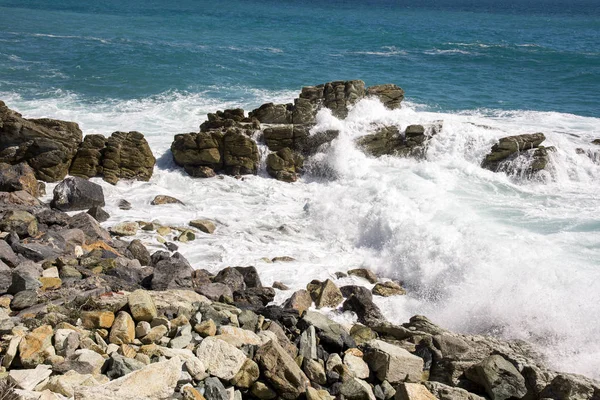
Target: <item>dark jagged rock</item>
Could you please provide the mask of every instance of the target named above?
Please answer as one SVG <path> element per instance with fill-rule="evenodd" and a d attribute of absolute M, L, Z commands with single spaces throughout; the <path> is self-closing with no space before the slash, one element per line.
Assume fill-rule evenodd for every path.
<path fill-rule="evenodd" d="M 163 290 L 180 288 L 192 288 L 192 275 L 193 269 L 187 260 L 180 253 L 175 253 L 174 255 L 155 263 L 154 266 L 154 274 L 152 278 L 152 290 Z"/>
<path fill-rule="evenodd" d="M 302 155 L 292 153 L 290 149 L 286 147 L 268 155 L 266 162 L 269 175 L 280 181 L 289 182 L 295 182 L 298 174 L 302 171 L 303 162 L 304 162 Z"/>
<path fill-rule="evenodd" d="M 18 113 L 9 109 L 4 102 L 0 101 L 0 162 L 4 162 L 9 164 L 28 163 L 35 172 L 37 179 L 49 182 L 59 181 L 67 175 L 72 160 L 82 139 L 82 133 L 77 123 L 50 119 L 25 119 Z"/>
<path fill-rule="evenodd" d="M 147 266 L 151 264 L 151 257 L 149 252 L 140 240 L 136 239 L 131 242 L 127 248 L 131 254 L 133 258 L 139 261 L 142 266 Z"/>
<path fill-rule="evenodd" d="M 380 85 L 372 86 L 367 89 L 367 95 L 375 97 L 379 99 L 387 108 L 392 109 L 400 108 L 402 102 L 404 98 L 404 90 L 396 85 L 392 84 L 386 84 Z"/>
<path fill-rule="evenodd" d="M 347 311 L 352 311 L 356 313 L 358 317 L 358 321 L 369 327 L 373 326 L 385 321 L 385 317 L 382 314 L 378 306 L 373 303 L 371 293 L 367 291 L 365 292 L 359 291 L 354 292 L 343 304 L 343 309 Z"/>
<path fill-rule="evenodd" d="M 37 218 L 39 223 L 45 225 L 49 227 L 54 226 L 65 227 L 69 225 L 71 221 L 71 217 L 67 214 L 61 211 L 53 209 L 44 209 L 39 212 L 35 213 L 36 218 Z"/>
<path fill-rule="evenodd" d="M 96 206 L 101 207 L 105 205 L 104 194 L 101 186 L 79 177 L 68 177 L 56 186 L 54 190 L 54 197 L 50 205 L 62 211 L 69 211 L 86 210 Z"/>
<path fill-rule="evenodd" d="M 269 124 L 293 124 L 292 115 L 293 106 L 290 104 L 285 105 L 281 104 L 266 103 L 262 105 L 258 108 L 254 110 L 249 113 L 249 117 L 255 118 L 262 123 Z"/>
<path fill-rule="evenodd" d="M 234 267 L 243 276 L 244 282 L 247 288 L 258 288 L 262 287 L 262 283 L 259 276 L 258 272 L 254 266 L 247 267 Z"/>
<path fill-rule="evenodd" d="M 549 162 L 548 151 L 553 151 L 554 147 L 545 147 L 540 145 L 545 139 L 544 133 L 536 133 L 534 134 L 526 134 L 501 138 L 498 143 L 491 147 L 491 151 L 482 162 L 481 166 L 495 172 L 506 172 L 510 174 L 524 174 L 529 176 L 545 168 Z"/>
<path fill-rule="evenodd" d="M 0 260 L 7 264 L 9 267 L 14 268 L 21 262 L 9 244 L 4 240 L 0 240 Z"/>
<path fill-rule="evenodd" d="M 0 163 L 0 191 L 11 192 L 23 190 L 35 197 L 39 197 L 40 195 L 38 182 L 35 176 L 33 169 L 26 163 L 21 163 L 14 165 L 4 163 Z"/>
<path fill-rule="evenodd" d="M 213 279 L 214 283 L 215 282 L 221 283 L 229 287 L 233 291 L 244 291 L 246 288 L 245 281 L 243 275 L 235 268 L 228 267 L 221 270 Z"/>
<path fill-rule="evenodd" d="M 0 213 L 0 231 L 13 232 L 17 234 L 20 238 L 24 238 L 37 235 L 38 231 L 38 222 L 35 216 L 26 211 L 16 210 Z"/>
<path fill-rule="evenodd" d="M 273 288 L 266 287 L 262 287 L 258 288 L 257 287 L 253 288 L 249 288 L 245 290 L 241 291 L 234 291 L 233 296 L 234 303 L 239 306 L 242 307 L 250 306 L 255 307 L 260 307 L 265 306 L 269 303 L 274 300 L 275 292 Z"/>

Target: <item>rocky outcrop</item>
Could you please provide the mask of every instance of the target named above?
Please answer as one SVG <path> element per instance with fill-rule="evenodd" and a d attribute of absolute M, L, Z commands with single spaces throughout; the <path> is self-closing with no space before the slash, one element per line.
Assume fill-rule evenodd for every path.
<path fill-rule="evenodd" d="M 13 165 L 4 163 L 0 163 L 0 191 L 7 192 L 24 191 L 35 197 L 40 197 L 39 188 L 37 179 L 33 170 L 28 164 L 24 163 Z"/>
<path fill-rule="evenodd" d="M 276 153 L 272 153 L 267 156 L 266 165 L 268 174 L 278 180 L 286 182 L 294 182 L 302 171 L 303 163 L 303 158 L 300 154 L 295 154 L 287 147 L 277 151 Z"/>
<path fill-rule="evenodd" d="M 378 99 L 389 109 L 396 109 L 401 107 L 401 103 L 404 98 L 404 90 L 396 85 L 392 84 L 386 84 L 382 85 L 372 86 L 367 89 L 367 95 L 374 97 Z"/>
<path fill-rule="evenodd" d="M 533 134 L 526 134 L 501 138 L 498 143 L 492 147 L 490 153 L 486 156 L 481 165 L 482 167 L 495 172 L 505 172 L 511 175 L 516 175 L 529 177 L 547 167 L 550 160 L 548 152 L 555 151 L 554 147 L 545 147 L 540 144 L 546 139 L 544 133 L 535 133 Z"/>
<path fill-rule="evenodd" d="M 255 141 L 248 136 L 246 131 L 235 128 L 230 128 L 225 131 L 219 130 L 213 130 L 206 132 L 184 134 L 176 135 L 171 147 L 171 151 L 176 164 L 183 167 L 189 175 L 196 177 L 205 177 L 214 176 L 214 172 L 223 172 L 230 175 L 257 174 L 259 160 L 258 148 Z"/>
<path fill-rule="evenodd" d="M 408 125 L 402 134 L 397 126 L 386 126 L 379 128 L 373 133 L 361 137 L 356 141 L 358 146 L 362 148 L 366 153 L 378 157 L 384 155 L 389 155 L 405 157 L 415 157 L 420 158 L 425 156 L 428 144 L 432 137 L 439 133 L 442 127 L 441 123 L 426 125 Z"/>
<path fill-rule="evenodd" d="M 77 123 L 45 118 L 41 119 L 25 119 L 18 113 L 8 108 L 4 102 L 0 101 L 0 162 L 11 164 L 18 164 L 25 161 L 34 171 L 37 179 L 49 182 L 55 182 L 64 178 L 67 174 L 73 158 L 82 139 L 82 133 Z"/>
<path fill-rule="evenodd" d="M 78 149 L 70 169 L 71 175 L 87 178 L 102 176 L 105 181 L 115 184 L 121 179 L 131 179 L 147 181 L 151 178 L 156 160 L 143 134 L 134 131 L 130 132 L 115 132 L 107 139 L 101 135 L 87 135 Z"/>

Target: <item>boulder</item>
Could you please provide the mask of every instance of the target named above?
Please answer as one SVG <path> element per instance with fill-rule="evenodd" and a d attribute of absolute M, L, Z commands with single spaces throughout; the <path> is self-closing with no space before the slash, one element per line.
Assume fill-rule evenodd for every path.
<path fill-rule="evenodd" d="M 232 291 L 245 290 L 246 286 L 244 278 L 240 272 L 234 268 L 228 267 L 223 269 L 213 278 L 213 282 L 217 283 L 221 283 L 229 287 Z"/>
<path fill-rule="evenodd" d="M 193 220 L 189 222 L 189 225 L 200 230 L 201 231 L 205 233 L 210 234 L 214 233 L 216 226 L 212 221 L 208 220 Z"/>
<path fill-rule="evenodd" d="M 27 164 L 23 163 L 12 165 L 4 163 L 0 163 L 0 191 L 9 192 L 20 191 L 22 190 L 30 194 L 35 197 L 39 197 L 40 195 L 38 183 L 33 169 Z"/>
<path fill-rule="evenodd" d="M 32 262 L 23 262 L 12 270 L 12 280 L 11 285 L 8 290 L 8 293 L 13 294 L 28 290 L 33 291 L 37 290 L 41 285 L 39 279 L 42 271 L 40 266 Z"/>
<path fill-rule="evenodd" d="M 76 123 L 50 119 L 25 119 L 18 113 L 9 109 L 4 102 L 0 101 L 0 162 L 15 164 L 25 162 L 29 164 L 35 172 L 36 178 L 48 182 L 58 182 L 66 176 L 72 160 L 82 139 L 82 132 Z"/>
<path fill-rule="evenodd" d="M 18 388 L 33 391 L 37 385 L 48 379 L 52 372 L 51 366 L 47 365 L 37 365 L 34 369 L 16 370 L 11 370 L 8 375 L 8 380 Z M 6 392 L 2 393 L 2 397 L 6 396 Z M 10 399 L 10 395 L 5 398 Z"/>
<path fill-rule="evenodd" d="M 354 377 L 361 379 L 367 379 L 369 376 L 369 368 L 365 361 L 362 358 L 349 353 L 344 355 L 343 363 L 344 363 Z"/>
<path fill-rule="evenodd" d="M 344 381 L 340 387 L 340 393 L 343 395 L 345 399 L 352 400 L 376 400 L 375 396 L 371 388 L 368 383 L 360 379 L 353 377 L 345 381 Z"/>
<path fill-rule="evenodd" d="M 213 336 L 210 336 L 203 339 L 196 351 L 196 356 L 205 364 L 208 373 L 221 379 L 229 380 L 235 377 L 243 366 L 246 359 L 246 355 L 234 346 Z"/>
<path fill-rule="evenodd" d="M 343 295 L 337 286 L 329 279 L 322 282 L 315 280 L 311 281 L 307 286 L 307 289 L 310 294 L 312 299 L 314 302 L 317 309 L 324 307 L 329 307 L 336 308 L 343 300 Z"/>
<path fill-rule="evenodd" d="M 312 311 L 307 311 L 297 325 L 302 329 L 306 329 L 310 325 L 314 326 L 320 339 L 321 344 L 326 350 L 330 349 L 335 352 L 343 351 L 346 348 L 351 348 L 356 347 L 355 342 L 343 326 L 331 320 L 321 313 Z"/>
<path fill-rule="evenodd" d="M 401 103 L 404 98 L 404 90 L 396 85 L 392 84 L 386 84 L 373 86 L 367 88 L 367 95 L 374 97 L 378 99 L 389 109 L 396 109 L 401 107 Z"/>
<path fill-rule="evenodd" d="M 466 375 L 469 379 L 483 385 L 487 393 L 492 400 L 505 400 L 511 398 L 520 398 L 527 394 L 527 389 L 524 378 L 515 367 L 515 366 L 500 355 L 491 355 L 478 364 L 473 367 L 474 371 Z"/>
<path fill-rule="evenodd" d="M 7 293 L 8 290 L 12 283 L 12 270 L 10 267 L 0 260 L 0 295 Z"/>
<path fill-rule="evenodd" d="M 438 400 L 427 388 L 427 387 L 420 384 L 414 383 L 401 383 L 396 390 L 395 400 Z"/>
<path fill-rule="evenodd" d="M 255 355 L 255 360 L 259 366 L 265 378 L 273 387 L 280 396 L 285 399 L 296 399 L 305 392 L 309 384 L 309 380 L 292 358 L 279 344 L 271 340 L 259 348 Z"/>
<path fill-rule="evenodd" d="M 110 215 L 102 208 L 98 206 L 94 206 L 87 211 L 87 215 L 88 214 L 93 217 L 96 221 L 101 223 L 107 221 L 110 217 Z"/>
<path fill-rule="evenodd" d="M 255 118 L 262 123 L 269 124 L 292 124 L 292 104 L 287 105 L 281 104 L 266 103 L 262 105 L 258 108 L 250 112 L 249 115 L 250 118 Z"/>
<path fill-rule="evenodd" d="M 102 161 L 103 179 L 112 184 L 116 184 L 119 179 L 132 179 L 144 181 L 148 181 L 152 176 L 155 163 L 156 160 L 145 138 L 140 132 L 133 131 L 131 132 L 115 132 L 108 138 Z"/>
<path fill-rule="evenodd" d="M 218 378 L 210 377 L 204 380 L 204 386 L 205 390 L 204 394 L 207 400 L 230 400 L 230 396 L 224 386 Z"/>
<path fill-rule="evenodd" d="M 81 374 L 75 371 L 71 370 L 62 375 L 57 375 L 52 377 L 44 387 L 47 390 L 61 394 L 69 398 L 73 397 L 75 389 L 79 387 L 93 387 L 102 384 L 96 380 L 92 374 Z"/>
<path fill-rule="evenodd" d="M 115 319 L 115 314 L 111 311 L 107 311 L 98 310 L 94 311 L 85 311 L 81 313 L 81 317 L 82 323 L 84 328 L 89 329 L 111 328 Z"/>
<path fill-rule="evenodd" d="M 469 392 L 463 389 L 446 385 L 439 382 L 427 381 L 423 383 L 427 388 L 437 399 L 444 400 L 484 400 L 485 398 Z"/>
<path fill-rule="evenodd" d="M 136 238 L 135 240 L 131 241 L 127 248 L 131 254 L 133 258 L 139 261 L 141 266 L 147 266 L 151 264 L 151 257 L 149 252 L 142 242 Z"/>
<path fill-rule="evenodd" d="M 146 290 L 139 290 L 132 292 L 128 297 L 128 305 L 134 320 L 137 321 L 144 321 L 149 322 L 156 318 L 158 314 L 156 306 L 153 299 Z"/>
<path fill-rule="evenodd" d="M 174 357 L 169 360 L 153 363 L 120 378 L 96 387 L 79 387 L 75 389 L 75 398 L 79 400 L 110 400 L 114 399 L 129 400 L 136 400 L 140 399 L 157 400 L 168 399 L 173 398 L 175 388 L 180 377 L 182 362 L 178 357 Z"/>
<path fill-rule="evenodd" d="M 207 297 L 209 299 L 214 301 L 218 301 L 224 297 L 232 299 L 233 297 L 233 293 L 229 287 L 221 283 L 208 283 L 200 286 L 195 289 L 197 293 Z"/>
<path fill-rule="evenodd" d="M 244 363 L 236 375 L 231 379 L 231 383 L 235 386 L 241 388 L 247 389 L 251 387 L 254 382 L 258 380 L 260 374 L 260 370 L 258 365 L 254 361 L 250 359 L 246 359 Z"/>
<path fill-rule="evenodd" d="M 367 280 L 369 283 L 374 284 L 378 282 L 378 278 L 377 278 L 376 274 L 369 269 L 365 268 L 356 268 L 358 269 L 352 269 L 347 271 L 348 275 L 358 276 L 359 277 Z"/>
<path fill-rule="evenodd" d="M 366 295 L 357 292 L 357 293 L 351 295 L 343 304 L 343 309 L 346 311 L 351 311 L 356 312 L 359 322 L 367 326 L 374 326 L 386 321 L 378 306 L 373 302 L 371 294 Z"/>
<path fill-rule="evenodd" d="M 21 238 L 26 238 L 32 236 L 36 236 L 38 232 L 38 222 L 36 217 L 27 211 L 17 210 L 11 210 L 0 214 L 0 231 L 10 232 L 14 232 Z"/>
<path fill-rule="evenodd" d="M 109 228 L 110 233 L 116 236 L 135 236 L 139 229 L 139 224 L 136 222 L 121 222 Z"/>
<path fill-rule="evenodd" d="M 87 179 L 102 175 L 103 171 L 102 163 L 106 146 L 107 140 L 103 135 L 95 134 L 85 136 L 76 153 L 69 170 L 70 175 Z"/>
<path fill-rule="evenodd" d="M 130 315 L 126 312 L 120 311 L 117 315 L 113 323 L 112 327 L 110 331 L 109 339 L 110 343 L 119 345 L 124 344 L 128 344 L 133 342 L 135 338 L 135 324 L 133 320 Z"/>
<path fill-rule="evenodd" d="M 425 156 L 428 144 L 432 137 L 436 135 L 441 129 L 441 123 L 435 123 L 427 126 L 419 125 L 408 125 L 403 135 L 397 126 L 384 126 L 377 129 L 374 132 L 361 137 L 356 140 L 357 145 L 367 154 L 377 157 L 386 155 L 421 158 Z"/>
<path fill-rule="evenodd" d="M 532 174 L 544 168 L 548 161 L 547 154 L 547 150 L 539 145 L 546 139 L 544 133 L 533 133 L 500 138 L 498 142 L 491 149 L 490 153 L 487 154 L 481 165 L 484 168 L 496 172 L 502 171 L 519 174 L 522 173 Z M 523 156 L 524 162 L 510 163 L 519 156 Z"/>
<path fill-rule="evenodd" d="M 193 269 L 186 259 L 180 253 L 175 253 L 174 255 L 166 259 L 164 259 L 154 264 L 154 274 L 151 282 L 152 290 L 164 290 L 171 289 L 192 288 L 192 277 Z"/>
<path fill-rule="evenodd" d="M 47 357 L 48 357 L 56 353 L 52 345 L 53 330 L 51 326 L 47 325 L 44 325 L 35 329 L 23 337 L 19 344 L 19 352 L 21 363 L 25 368 L 33 368 L 40 364 L 43 364 Z"/>
<path fill-rule="evenodd" d="M 103 207 L 105 205 L 104 194 L 101 186 L 79 177 L 68 177 L 56 186 L 53 193 L 54 195 L 51 206 L 62 211 L 68 211 L 87 210 L 95 206 Z"/>
<path fill-rule="evenodd" d="M 14 252 L 10 245 L 4 240 L 0 240 L 0 261 L 2 261 L 12 268 L 16 267 L 20 262 L 19 258 L 17 256 Z"/>
<path fill-rule="evenodd" d="M 111 237 L 108 231 L 101 227 L 98 221 L 96 220 L 90 215 L 86 213 L 80 213 L 75 215 L 71 218 L 69 223 L 69 227 L 73 229 L 79 229 L 83 231 L 86 236 L 88 244 L 89 245 L 97 241 L 111 241 Z"/>
<path fill-rule="evenodd" d="M 177 199 L 171 196 L 165 195 L 158 195 L 151 201 L 151 205 L 155 205 L 174 204 L 179 204 L 183 205 L 184 203 Z"/>
<path fill-rule="evenodd" d="M 405 295 L 407 292 L 403 289 L 401 285 L 395 282 L 391 281 L 385 281 L 387 282 L 379 283 L 375 284 L 372 290 L 372 293 L 379 296 L 386 297 L 400 295 Z"/>
<path fill-rule="evenodd" d="M 364 353 L 364 359 L 380 381 L 387 380 L 390 384 L 395 384 L 403 382 L 420 382 L 422 378 L 423 367 L 424 365 L 423 359 L 410 353 L 406 350 L 400 347 L 378 340 L 373 340 L 366 343 Z"/>
<path fill-rule="evenodd" d="M 295 182 L 298 174 L 302 172 L 303 163 L 304 161 L 301 155 L 292 153 L 291 148 L 286 147 L 279 150 L 275 153 L 272 153 L 267 156 L 266 165 L 268 174 L 278 180 L 286 182 Z"/>
<path fill-rule="evenodd" d="M 111 354 L 110 358 L 107 360 L 106 371 L 106 375 L 111 379 L 116 379 L 129 374 L 134 371 L 139 370 L 145 367 L 145 364 L 132 358 L 128 358 L 118 354 L 116 352 Z"/>
<path fill-rule="evenodd" d="M 300 315 L 301 315 L 311 307 L 312 303 L 312 299 L 308 291 L 302 289 L 293 293 L 291 297 L 287 299 L 283 306 L 286 308 L 294 309 L 298 311 Z"/>

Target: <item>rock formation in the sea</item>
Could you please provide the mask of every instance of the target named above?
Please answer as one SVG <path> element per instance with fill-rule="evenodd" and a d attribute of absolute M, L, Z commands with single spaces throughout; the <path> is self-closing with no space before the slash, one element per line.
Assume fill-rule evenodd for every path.
<path fill-rule="evenodd" d="M 77 123 L 45 118 L 41 119 L 25 119 L 18 113 L 8 108 L 4 102 L 0 101 L 0 162 L 11 164 L 17 164 L 25 162 L 34 170 L 37 179 L 49 182 L 61 181 L 67 174 L 72 160 L 82 139 L 82 133 Z"/>
<path fill-rule="evenodd" d="M 505 172 L 512 175 L 519 175 L 530 176 L 546 168 L 550 160 L 548 152 L 555 151 L 555 147 L 549 147 L 541 146 L 541 143 L 546 139 L 544 133 L 536 133 L 532 134 L 526 134 L 501 138 L 498 143 L 493 146 L 490 153 L 486 156 L 482 163 L 482 167 L 495 172 Z"/>
<path fill-rule="evenodd" d="M 25 119 L 18 113 L 9 109 L 4 103 L 0 101 L 0 163 L 18 165 L 24 163 L 31 167 L 37 179 L 48 182 L 60 181 L 68 174 L 85 178 L 101 176 L 108 182 L 115 184 L 120 179 L 134 179 L 148 181 L 152 175 L 155 159 L 147 142 L 140 132 L 115 132 L 108 139 L 101 135 L 88 135 L 82 142 L 82 133 L 77 123 L 50 119 Z"/>
<path fill-rule="evenodd" d="M 390 155 L 406 157 L 410 156 L 420 158 L 424 156 L 426 152 L 428 143 L 434 135 L 438 134 L 441 130 L 442 126 L 441 122 L 425 126 L 424 125 L 408 125 L 402 133 L 396 126 L 385 126 L 377 129 L 374 133 L 363 136 L 356 141 L 358 146 L 367 153 L 374 156 Z"/>
<path fill-rule="evenodd" d="M 134 131 L 130 132 L 116 132 L 106 139 L 103 135 L 87 135 L 79 147 L 70 168 L 70 175 L 86 178 L 102 176 L 105 181 L 115 184 L 121 179 L 131 179 L 147 181 L 151 178 L 156 160 L 143 134 Z"/>
<path fill-rule="evenodd" d="M 329 109 L 334 116 L 342 119 L 346 117 L 351 106 L 367 96 L 378 98 L 389 109 L 399 108 L 405 92 L 398 86 L 391 84 L 374 86 L 367 88 L 362 80 L 331 82 L 315 86 L 303 87 L 298 97 L 293 103 L 285 104 L 266 103 L 251 111 L 247 118 L 243 109 L 231 109 L 208 114 L 208 120 L 201 124 L 199 133 L 182 134 L 176 136 L 171 148 L 176 164 L 183 166 L 187 173 L 196 177 L 213 177 L 217 171 L 229 174 L 241 174 L 256 173 L 258 166 L 258 149 L 251 144 L 253 135 L 260 130 L 261 139 L 271 152 L 267 158 L 267 172 L 274 178 L 288 182 L 295 181 L 302 170 L 302 159 L 316 153 L 320 147 L 329 143 L 337 137 L 339 132 L 333 131 L 310 132 L 315 125 L 317 112 L 323 108 Z M 225 156 L 228 147 L 223 144 L 223 136 L 238 134 L 238 148 L 228 160 Z M 231 166 L 231 160 L 235 160 Z"/>
<path fill-rule="evenodd" d="M 195 177 L 207 177 L 214 176 L 215 172 L 222 172 L 232 175 L 256 174 L 259 163 L 259 156 L 257 143 L 248 135 L 252 132 L 242 128 L 231 127 L 211 129 L 205 132 L 176 135 L 171 147 L 173 158 L 176 164 L 183 167 L 188 174 Z"/>
<path fill-rule="evenodd" d="M 208 399 L 305 399 L 312 400 L 354 399 L 374 400 L 407 399 L 475 400 L 494 399 L 597 399 L 600 395 L 600 383 L 582 376 L 556 372 L 544 366 L 544 360 L 523 341 L 503 341 L 493 337 L 460 335 L 441 328 L 423 316 L 415 316 L 403 325 L 390 324 L 374 301 L 375 296 L 400 296 L 406 293 L 398 282 L 383 281 L 371 271 L 363 268 L 346 271 L 357 281 L 375 285 L 372 290 L 358 284 L 339 287 L 333 279 L 309 281 L 306 288 L 293 292 L 279 284 L 277 289 L 263 285 L 256 267 L 226 267 L 214 275 L 188 262 L 182 254 L 168 250 L 172 241 L 193 241 L 197 235 L 210 235 L 216 227 L 211 221 L 192 221 L 187 227 L 170 227 L 142 221 L 123 222 L 105 230 L 96 220 L 106 199 L 100 187 L 84 179 L 72 176 L 58 185 L 51 206 L 43 204 L 24 190 L 0 193 L 0 388 L 2 397 L 12 393 L 26 399 Z M 165 248 L 151 254 L 142 241 L 135 238 L 139 229 L 165 243 Z M 353 312 L 359 322 L 342 325 L 310 307 L 334 313 Z M 272 304 L 277 290 L 288 290 L 284 305 Z M 71 216 L 60 210 L 83 210 Z M 288 256 L 278 259 L 293 262 Z"/>

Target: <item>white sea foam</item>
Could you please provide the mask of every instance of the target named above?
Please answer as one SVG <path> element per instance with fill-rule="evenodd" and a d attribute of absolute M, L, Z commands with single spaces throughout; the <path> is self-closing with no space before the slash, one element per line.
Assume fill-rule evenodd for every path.
<path fill-rule="evenodd" d="M 496 334 L 508 338 L 524 338 L 539 346 L 556 368 L 600 377 L 600 325 L 596 317 L 600 312 L 600 189 L 600 166 L 583 155 L 576 154 L 575 148 L 592 149 L 591 140 L 599 136 L 600 120 L 566 114 L 524 111 L 504 112 L 484 109 L 456 114 L 426 112 L 421 105 L 390 111 L 374 100 L 365 100 L 356 105 L 345 121 L 339 121 L 324 109 L 318 116 L 319 129 L 340 129 L 340 137 L 314 162 L 333 172 L 333 178 L 307 177 L 291 185 L 259 176 L 201 180 L 191 179 L 174 166 L 168 151 L 174 133 L 195 131 L 207 112 L 237 105 L 248 109 L 267 101 L 290 101 L 294 94 L 289 92 L 272 93 L 236 88 L 245 102 L 219 101 L 206 95 L 220 90 L 215 88 L 200 94 L 168 93 L 148 99 L 84 104 L 76 95 L 61 93 L 51 99 L 32 101 L 0 93 L 8 105 L 31 117 L 50 116 L 79 121 L 86 133 L 109 133 L 116 130 L 138 130 L 145 133 L 159 161 L 151 182 L 120 182 L 116 187 L 101 182 L 108 196 L 109 226 L 123 220 L 154 220 L 184 226 L 190 219 L 209 218 L 218 221 L 218 231 L 213 235 L 202 235 L 194 242 L 180 244 L 180 250 L 195 267 L 215 271 L 229 265 L 256 265 L 265 284 L 278 280 L 297 290 L 313 279 L 333 278 L 336 271 L 362 266 L 370 267 L 386 278 L 402 279 L 410 295 L 376 300 L 387 317 L 394 322 L 405 322 L 412 314 L 424 314 L 443 326 L 464 332 Z M 523 182 L 479 168 L 482 158 L 499 136 L 542 131 L 559 151 L 552 153 L 553 173 L 547 183 Z M 392 124 L 404 129 L 408 124 L 434 122 L 444 120 L 443 131 L 432 141 L 426 160 L 368 157 L 354 147 L 352 140 L 371 131 L 373 124 Z M 172 194 L 186 205 L 150 206 L 155 194 Z M 261 259 L 287 255 L 297 260 L 289 263 L 268 263 Z M 161 246 L 149 233 L 138 236 L 154 250 Z M 116 208 L 121 197 L 131 202 L 134 208 L 126 211 Z M 336 283 L 366 282 L 350 277 Z M 276 302 L 292 294 L 278 291 Z"/>

